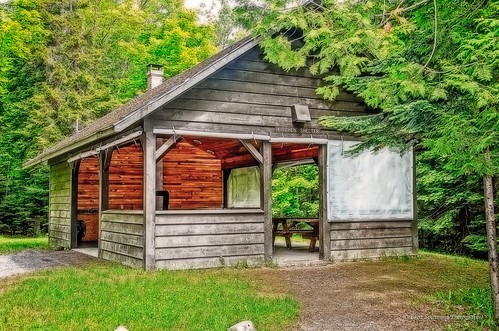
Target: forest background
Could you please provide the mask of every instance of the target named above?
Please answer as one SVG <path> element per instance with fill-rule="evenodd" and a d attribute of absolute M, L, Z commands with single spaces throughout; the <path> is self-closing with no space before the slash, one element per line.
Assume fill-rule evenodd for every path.
<path fill-rule="evenodd" d="M 164 65 L 167 78 L 188 68 L 224 48 L 237 38 L 232 31 L 238 23 L 257 34 L 301 27 L 304 32 L 311 25 L 299 15 L 289 15 L 284 1 L 239 1 L 239 9 L 232 12 L 225 1 L 218 16 L 209 18 L 207 23 L 198 23 L 197 14 L 184 8 L 182 1 L 174 0 L 113 1 L 109 0 L 14 0 L 0 5 L 0 233 L 15 235 L 33 235 L 35 224 L 47 224 L 48 168 L 43 166 L 26 170 L 21 167 L 23 163 L 44 148 L 143 92 L 146 88 L 145 69 L 150 62 Z M 418 111 L 420 118 L 412 115 L 412 128 L 401 139 L 411 138 L 416 141 L 418 214 L 420 247 L 446 252 L 485 257 L 487 252 L 485 229 L 482 174 L 472 169 L 464 171 L 442 155 L 456 151 L 442 149 L 436 137 L 433 145 L 418 144 L 422 131 L 427 130 L 424 104 L 411 102 L 424 99 L 451 107 L 463 107 L 459 102 L 471 103 L 475 101 L 454 98 L 458 91 L 484 86 L 497 89 L 499 57 L 496 44 L 491 49 L 488 43 L 498 38 L 497 1 L 442 1 L 360 1 L 355 13 L 334 13 L 339 17 L 349 17 L 340 31 L 349 37 L 349 48 L 365 47 L 379 39 L 372 31 L 395 36 L 387 61 L 402 62 L 409 52 L 421 62 L 419 68 L 410 63 L 402 63 L 405 69 L 391 72 L 394 88 L 400 89 L 404 105 L 410 104 L 413 108 L 398 109 L 400 115 Z M 273 183 L 274 213 L 279 216 L 314 216 L 318 211 L 317 168 L 310 165 L 275 171 Z M 360 94 L 374 107 L 390 109 L 397 114 L 396 105 L 368 94 L 376 88 L 366 89 L 348 75 L 350 70 L 381 76 L 388 64 L 380 62 L 378 67 L 370 67 L 359 57 L 347 57 L 343 55 L 344 61 L 335 60 L 321 68 L 315 68 L 317 74 L 323 75 L 334 65 L 347 75 L 329 79 Z M 448 54 L 453 45 L 466 45 L 489 52 L 486 60 L 470 51 L 450 54 L 463 64 L 453 78 L 463 86 L 428 83 L 428 68 L 435 71 L 429 74 L 436 76 L 449 69 Z M 264 46 L 271 60 L 289 68 L 299 66 L 308 49 L 301 54 L 291 53 L 292 45 L 278 38 L 266 38 Z M 476 118 L 469 118 L 457 112 L 448 112 L 448 121 L 455 121 L 454 130 L 477 126 Z M 493 112 L 488 118 L 489 129 L 497 128 L 497 99 L 487 95 L 479 95 Z M 325 32 L 316 27 L 309 38 L 334 38 L 333 28 Z M 369 125 L 393 134 L 381 117 L 370 119 Z M 497 141 L 486 144 L 492 152 L 492 159 L 497 161 Z M 335 86 L 319 91 L 327 98 L 334 98 Z M 470 134 L 470 140 L 458 146 L 484 145 Z M 461 149 L 462 157 L 472 159 L 473 150 Z M 367 13 L 377 22 L 366 21 Z M 435 30 L 435 16 L 441 29 Z M 323 1 L 327 6 L 335 1 Z"/>

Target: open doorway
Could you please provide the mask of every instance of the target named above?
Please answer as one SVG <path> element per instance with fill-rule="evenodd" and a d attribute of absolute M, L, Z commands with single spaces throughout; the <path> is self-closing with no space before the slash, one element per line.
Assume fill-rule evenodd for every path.
<path fill-rule="evenodd" d="M 272 180 L 272 193 L 273 203 L 272 212 L 274 260 L 279 264 L 305 263 L 319 261 L 320 224 L 319 213 L 321 203 L 319 199 L 319 183 L 318 146 L 312 145 L 290 145 L 274 144 L 273 151 L 274 166 Z"/>
<path fill-rule="evenodd" d="M 76 224 L 75 228 L 76 236 L 73 248 L 82 249 L 96 253 L 98 245 L 99 229 L 99 161 L 97 157 L 89 157 L 79 161 L 77 180 L 77 201 Z"/>

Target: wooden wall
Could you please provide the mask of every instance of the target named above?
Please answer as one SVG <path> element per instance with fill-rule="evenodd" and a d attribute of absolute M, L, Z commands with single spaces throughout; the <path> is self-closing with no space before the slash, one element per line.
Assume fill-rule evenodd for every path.
<path fill-rule="evenodd" d="M 97 157 L 89 157 L 80 161 L 80 164 L 78 176 L 78 211 L 77 220 L 84 220 L 86 227 L 86 234 L 82 241 L 98 241 L 99 223 L 99 218 L 98 214 L 99 208 L 99 162 Z"/>
<path fill-rule="evenodd" d="M 65 161 L 52 165 L 50 165 L 49 188 L 49 243 L 57 247 L 62 247 L 69 248 L 71 240 L 71 169 L 69 163 Z"/>
<path fill-rule="evenodd" d="M 126 265 L 137 268 L 143 268 L 143 241 L 144 229 L 143 225 L 144 219 L 142 212 L 134 211 L 106 211 L 102 213 L 101 228 L 101 236 L 99 256 L 104 259 L 117 262 Z"/>
<path fill-rule="evenodd" d="M 163 159 L 163 188 L 169 191 L 170 197 L 170 209 L 222 208 L 223 204 L 223 197 L 221 160 L 214 156 L 184 141 L 180 141 Z"/>
<path fill-rule="evenodd" d="M 300 129 L 293 127 L 291 115 L 291 106 L 295 104 L 309 105 L 312 121 L 304 126 L 303 136 L 310 137 L 311 132 L 306 129 L 318 130 L 319 126 L 317 120 L 320 116 L 327 115 L 349 116 L 365 114 L 366 110 L 361 99 L 342 91 L 335 102 L 327 102 L 315 94 L 315 90 L 321 83 L 320 79 L 314 78 L 305 70 L 285 72 L 277 67 L 264 61 L 262 52 L 256 46 L 255 48 L 196 86 L 177 99 L 150 115 L 156 122 L 155 126 L 168 128 L 198 130 L 221 132 L 231 132 L 269 134 L 290 136 L 301 135 Z"/>
<path fill-rule="evenodd" d="M 376 258 L 388 256 L 399 256 L 416 254 L 413 250 L 412 221 L 368 221 L 366 222 L 330 222 L 331 260 L 335 261 Z"/>
<path fill-rule="evenodd" d="M 139 143 L 115 149 L 113 152 L 109 170 L 109 209 L 116 210 L 122 209 L 125 210 L 142 210 L 143 206 L 143 152 Z"/>
<path fill-rule="evenodd" d="M 261 263 L 264 258 L 264 216 L 262 211 L 244 210 L 232 213 L 223 213 L 219 211 L 209 211 L 197 214 L 192 212 L 182 214 L 180 210 L 176 215 L 174 211 L 156 213 L 156 235 L 155 240 L 156 254 L 156 267 L 160 269 L 180 269 L 217 267 L 227 265 L 233 265 L 239 263 Z"/>

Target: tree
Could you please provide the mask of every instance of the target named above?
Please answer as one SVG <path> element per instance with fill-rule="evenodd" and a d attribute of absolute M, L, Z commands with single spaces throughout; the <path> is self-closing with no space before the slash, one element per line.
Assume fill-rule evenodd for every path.
<path fill-rule="evenodd" d="M 499 173 L 499 1 L 476 1 L 424 0 L 396 2 L 392 1 L 350 1 L 339 3 L 333 0 L 316 1 L 303 6 L 287 1 L 269 0 L 260 5 L 252 5 L 257 11 L 242 17 L 247 27 L 256 26 L 252 31 L 263 37 L 262 43 L 267 59 L 285 69 L 300 68 L 311 62 L 311 73 L 322 76 L 325 84 L 316 91 L 325 98 L 333 101 L 341 88 L 352 91 L 363 98 L 368 106 L 378 110 L 377 114 L 360 118 L 323 118 L 321 124 L 334 129 L 362 134 L 366 139 L 356 150 L 389 146 L 404 149 L 409 142 L 415 143 L 426 162 L 431 162 L 450 177 L 470 183 L 482 177 L 483 189 L 481 196 L 487 233 L 490 268 L 496 316 L 499 321 L 499 288 L 495 230 L 496 226 L 493 199 L 494 189 L 493 180 Z"/>
<path fill-rule="evenodd" d="M 46 218 L 48 171 L 43 167 L 30 170 L 22 170 L 22 163 L 50 144 L 72 133 L 77 120 L 82 126 L 107 113 L 145 90 L 146 84 L 145 68 L 148 63 L 163 64 L 168 77 L 186 69 L 213 54 L 216 50 L 212 25 L 201 26 L 197 24 L 195 13 L 184 9 L 182 0 L 117 1 L 105 0 L 99 1 L 77 0 L 72 1 L 50 0 L 13 0 L 0 6 L 0 232 L 27 234 L 34 219 Z"/>

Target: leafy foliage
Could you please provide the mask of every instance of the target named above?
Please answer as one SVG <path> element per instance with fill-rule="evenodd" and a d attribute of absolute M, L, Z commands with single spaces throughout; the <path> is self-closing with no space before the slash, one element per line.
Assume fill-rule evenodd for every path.
<path fill-rule="evenodd" d="M 450 251 L 470 252 L 483 250 L 483 194 L 481 190 L 481 178 L 486 175 L 498 177 L 499 171 L 499 24 L 499 1 L 416 0 L 399 2 L 391 1 L 344 1 L 325 0 L 301 6 L 297 1 L 272 0 L 262 1 L 257 4 L 246 0 L 241 3 L 241 8 L 254 8 L 252 15 L 241 15 L 242 23 L 261 36 L 267 59 L 285 69 L 303 67 L 308 61 L 313 63 L 311 73 L 322 76 L 324 83 L 316 92 L 327 99 L 334 99 L 341 88 L 349 90 L 362 97 L 368 106 L 379 111 L 377 115 L 362 117 L 326 117 L 321 120 L 322 125 L 341 131 L 353 132 L 364 136 L 367 140 L 357 149 L 390 146 L 402 149 L 411 144 L 416 144 L 418 155 L 418 197 L 422 244 Z M 490 152 L 490 158 L 485 157 L 485 151 Z"/>
<path fill-rule="evenodd" d="M 164 65 L 166 76 L 171 76 L 192 66 L 215 52 L 213 27 L 209 25 L 199 26 L 194 12 L 185 10 L 181 0 L 123 1 L 118 2 L 109 0 L 93 2 L 85 0 L 70 1 L 50 0 L 14 0 L 6 4 L 0 4 L 0 225 L 0 232 L 13 233 L 30 233 L 34 219 L 46 219 L 48 172 L 44 167 L 32 170 L 22 170 L 22 163 L 50 144 L 72 133 L 76 122 L 84 126 L 130 99 L 146 89 L 145 67 L 150 63 Z"/>
<path fill-rule="evenodd" d="M 272 185 L 273 213 L 273 217 L 317 217 L 319 209 L 318 174 L 318 167 L 314 165 L 302 165 L 286 168 L 276 169 L 273 175 Z"/>

